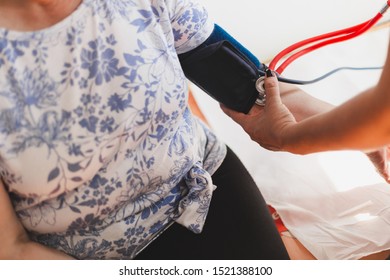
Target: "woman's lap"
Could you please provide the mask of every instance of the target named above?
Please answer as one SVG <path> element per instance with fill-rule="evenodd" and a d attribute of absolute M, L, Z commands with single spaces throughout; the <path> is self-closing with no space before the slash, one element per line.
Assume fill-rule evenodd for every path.
<path fill-rule="evenodd" d="M 263 198 L 258 188 L 246 169 L 236 155 L 229 148 L 227 155 L 221 166 L 212 177 L 217 188 L 214 192 L 206 222 L 202 233 L 196 234 L 176 223 L 169 228 L 139 254 L 136 259 L 266 259 L 288 259 L 288 255 Z"/>

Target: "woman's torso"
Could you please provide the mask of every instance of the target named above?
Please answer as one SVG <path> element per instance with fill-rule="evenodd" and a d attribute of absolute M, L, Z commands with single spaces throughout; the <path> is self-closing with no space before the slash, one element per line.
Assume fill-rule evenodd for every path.
<path fill-rule="evenodd" d="M 207 16 L 202 8 L 183 1 L 90 1 L 84 1 L 70 17 L 45 30 L 24 33 L 0 30 L 0 173 L 11 194 L 18 216 L 37 241 L 62 250 L 79 258 L 131 258 L 175 219 L 190 228 L 206 217 L 199 198 L 187 200 L 192 187 L 198 196 L 211 197 L 212 187 L 209 176 L 217 167 L 224 156 L 224 147 L 193 118 L 187 107 L 187 83 L 180 67 L 176 52 L 194 48 L 207 34 Z M 199 188 L 193 184 L 197 176 L 205 180 L 204 186 Z M 186 10 L 175 19 L 174 16 L 181 4 Z M 190 31 L 197 35 L 189 36 Z"/>

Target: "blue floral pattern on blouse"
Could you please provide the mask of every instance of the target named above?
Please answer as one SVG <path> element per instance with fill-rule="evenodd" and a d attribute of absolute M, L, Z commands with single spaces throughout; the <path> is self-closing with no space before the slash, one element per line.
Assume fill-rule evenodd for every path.
<path fill-rule="evenodd" d="M 207 213 L 214 188 L 210 175 L 218 168 L 227 150 L 205 126 L 192 116 L 187 104 L 187 83 L 176 54 L 191 50 L 203 42 L 211 33 L 213 26 L 205 11 L 199 4 L 186 0 L 93 0 L 85 0 L 73 14 L 50 28 L 34 32 L 20 32 L 0 29 L 0 174 L 10 194 L 18 216 L 34 240 L 81 259 L 123 259 L 132 258 L 175 221 L 197 233 L 201 232 Z"/>

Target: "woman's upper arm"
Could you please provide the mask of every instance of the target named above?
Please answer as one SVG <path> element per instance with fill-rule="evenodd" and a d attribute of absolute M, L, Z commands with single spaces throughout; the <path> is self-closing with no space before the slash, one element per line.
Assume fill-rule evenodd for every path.
<path fill-rule="evenodd" d="M 214 28 L 214 23 L 210 18 L 206 9 L 200 2 L 192 0 L 165 0 L 166 4 L 170 14 L 171 26 L 173 31 L 175 48 L 178 54 L 186 53 L 200 45 L 210 36 Z"/>

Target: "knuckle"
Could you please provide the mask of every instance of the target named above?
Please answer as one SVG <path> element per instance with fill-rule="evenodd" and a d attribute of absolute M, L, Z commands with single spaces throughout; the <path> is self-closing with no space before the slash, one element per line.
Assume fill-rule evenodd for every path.
<path fill-rule="evenodd" d="M 277 88 L 278 86 L 278 81 L 274 79 L 268 79 L 265 83 L 265 88 L 266 90 L 269 89 Z"/>

